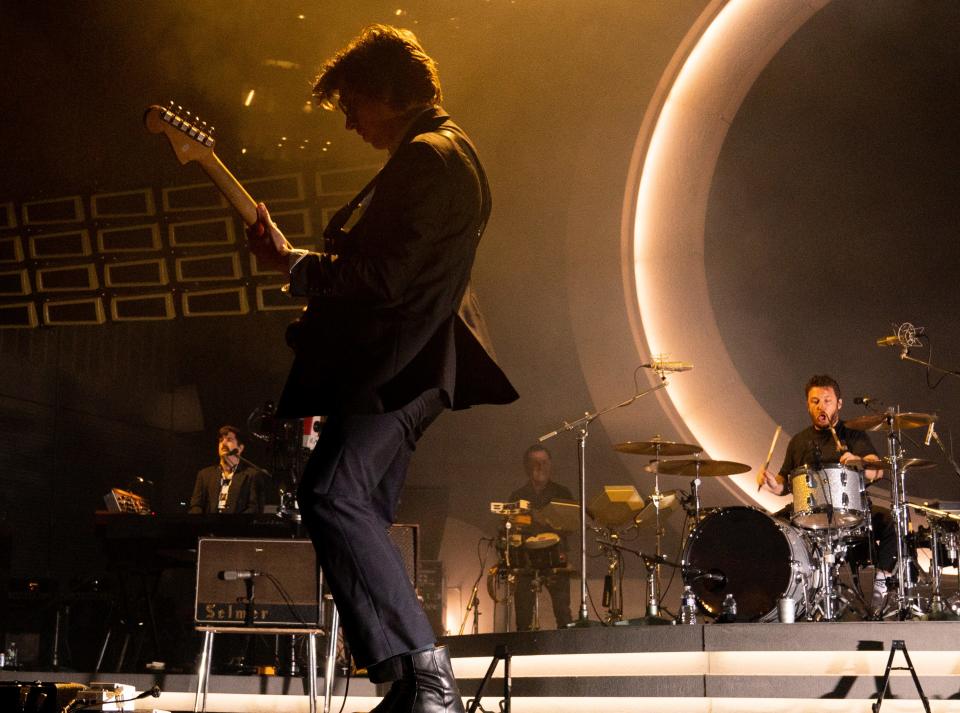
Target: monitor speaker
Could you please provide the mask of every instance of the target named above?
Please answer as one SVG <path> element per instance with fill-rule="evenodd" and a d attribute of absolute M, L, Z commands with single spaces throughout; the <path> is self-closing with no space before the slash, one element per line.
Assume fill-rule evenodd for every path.
<path fill-rule="evenodd" d="M 321 625 L 322 579 L 312 542 L 304 539 L 201 538 L 198 543 L 195 612 L 195 623 L 202 626 L 239 627 L 317 627 Z M 249 602 L 248 593 L 253 595 Z"/>

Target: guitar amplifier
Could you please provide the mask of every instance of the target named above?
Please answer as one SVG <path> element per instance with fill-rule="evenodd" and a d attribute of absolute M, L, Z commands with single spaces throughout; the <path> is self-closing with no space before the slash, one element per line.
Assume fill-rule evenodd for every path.
<path fill-rule="evenodd" d="M 200 626 L 243 627 L 272 627 L 309 628 L 321 626 L 322 579 L 312 542 L 305 539 L 200 538 L 197 550 L 197 568 L 195 610 L 195 623 Z M 247 602 L 248 589 L 252 585 L 253 601 Z"/>
<path fill-rule="evenodd" d="M 399 551 L 408 576 L 416 588 L 419 578 L 419 524 L 393 524 L 389 531 L 390 538 Z"/>

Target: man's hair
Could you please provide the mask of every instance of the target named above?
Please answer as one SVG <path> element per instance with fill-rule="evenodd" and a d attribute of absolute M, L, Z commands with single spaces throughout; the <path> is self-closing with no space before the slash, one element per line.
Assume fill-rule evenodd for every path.
<path fill-rule="evenodd" d="M 244 445 L 244 440 L 241 431 L 234 426 L 227 424 L 220 427 L 218 431 L 218 439 L 229 433 L 233 433 L 238 444 L 239 445 Z"/>
<path fill-rule="evenodd" d="M 809 391 L 813 388 L 832 388 L 837 398 L 841 398 L 841 390 L 837 381 L 830 376 L 825 374 L 819 374 L 811 377 L 806 384 L 804 392 L 805 397 L 809 395 Z"/>
<path fill-rule="evenodd" d="M 436 64 L 425 52 L 414 34 L 409 30 L 381 24 L 374 24 L 363 29 L 359 35 L 322 66 L 314 83 L 313 92 L 315 103 L 327 109 L 335 109 L 342 91 L 353 92 L 372 99 L 384 101 L 397 109 L 419 104 L 439 105 L 442 95 Z"/>
<path fill-rule="evenodd" d="M 552 461 L 552 456 L 549 450 L 545 447 L 539 444 L 533 444 L 527 448 L 524 454 L 523 461 L 526 464 L 533 453 L 542 452 L 546 454 L 548 458 Z"/>

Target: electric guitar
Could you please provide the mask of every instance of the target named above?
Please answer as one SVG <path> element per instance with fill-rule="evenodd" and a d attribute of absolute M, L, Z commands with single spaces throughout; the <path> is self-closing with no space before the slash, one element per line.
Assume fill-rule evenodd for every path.
<path fill-rule="evenodd" d="M 257 222 L 256 203 L 214 152 L 215 141 L 212 135 L 213 129 L 199 126 L 195 119 L 191 119 L 188 111 L 186 119 L 173 109 L 172 104 L 169 108 L 153 104 L 145 111 L 144 122 L 150 133 L 165 134 L 177 158 L 184 165 L 195 160 L 232 206 L 240 215 L 246 225 L 252 225 Z"/>

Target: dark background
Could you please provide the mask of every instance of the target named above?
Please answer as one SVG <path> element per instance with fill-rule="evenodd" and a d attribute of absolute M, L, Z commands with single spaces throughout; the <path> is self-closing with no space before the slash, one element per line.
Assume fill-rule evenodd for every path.
<path fill-rule="evenodd" d="M 398 4 L 276 1 L 137 3 L 95 0 L 44 4 L 8 3 L 0 11 L 3 113 L 0 203 L 129 190 L 201 183 L 199 168 L 178 166 L 164 140 L 146 133 L 140 121 L 144 106 L 173 99 L 217 125 L 219 157 L 241 178 L 374 166 L 383 159 L 343 129 L 340 115 L 304 108 L 318 64 L 371 21 L 412 27 L 441 68 L 446 108 L 477 142 L 492 184 L 495 208 L 473 275 L 500 362 L 522 396 L 514 405 L 445 415 L 424 438 L 411 470 L 406 514 L 419 520 L 448 566 L 448 586 L 469 588 L 475 574 L 475 540 L 498 526 L 487 507 L 522 483 L 521 453 L 539 435 L 609 401 L 595 402 L 595 379 L 622 380 L 622 399 L 630 395 L 639 355 L 622 349 L 622 333 L 596 345 L 597 324 L 621 331 L 626 323 L 620 263 L 617 248 L 630 158 L 644 112 L 665 67 L 706 1 L 674 0 L 574 2 L 487 0 Z M 956 284 L 960 149 L 955 122 L 960 94 L 960 8 L 954 2 L 835 0 L 813 17 L 769 63 L 734 118 L 712 182 L 705 243 L 707 279 L 723 342 L 757 401 L 791 433 L 805 426 L 802 385 L 812 372 L 832 372 L 845 387 L 846 415 L 857 414 L 849 396 L 865 393 L 909 410 L 938 412 L 946 441 L 958 419 L 956 378 L 930 389 L 923 370 L 872 344 L 904 320 L 927 328 L 936 364 L 960 369 Z M 93 534 L 93 515 L 108 490 L 139 476 L 155 481 L 153 500 L 159 512 L 176 512 L 189 494 L 196 470 L 215 461 L 215 429 L 224 422 L 244 426 L 248 413 L 278 395 L 290 358 L 281 336 L 291 313 L 255 313 L 240 317 L 178 318 L 170 322 L 0 330 L 0 523 L 9 536 L 0 552 L 0 568 L 18 577 L 51 577 L 68 589 L 107 564 Z M 645 496 L 653 489 L 642 458 L 616 455 L 613 442 L 678 436 L 656 402 L 649 400 L 594 424 L 588 446 L 589 498 L 604 484 L 634 483 Z M 911 495 L 960 500 L 957 478 L 942 466 L 912 483 Z M 552 440 L 556 480 L 576 489 L 576 446 L 571 433 Z M 734 504 L 737 497 L 711 481 L 705 490 L 708 505 Z M 672 513 L 666 545 L 676 552 L 682 518 Z M 643 611 L 642 587 L 628 593 L 627 613 Z M 735 420 L 719 392 L 715 418 Z M 246 455 L 265 464 L 270 455 L 254 443 Z M 935 450 L 910 453 L 942 462 Z M 249 89 L 257 91 L 250 107 L 241 106 Z M 1 237 L 30 232 L 11 227 Z"/>

